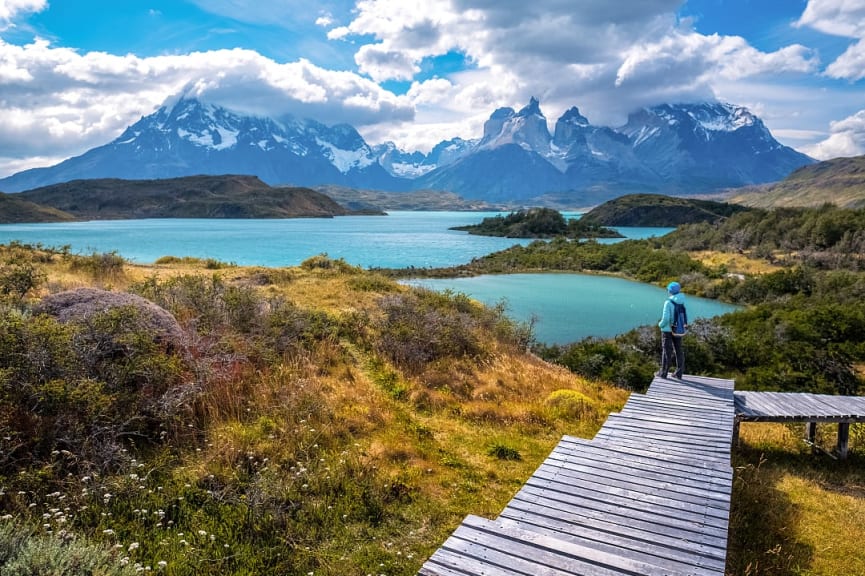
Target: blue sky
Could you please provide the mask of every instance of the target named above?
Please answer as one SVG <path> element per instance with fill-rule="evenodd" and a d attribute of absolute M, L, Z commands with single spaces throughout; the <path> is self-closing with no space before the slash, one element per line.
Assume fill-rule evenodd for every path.
<path fill-rule="evenodd" d="M 428 150 L 444 138 L 478 138 L 491 111 L 503 106 L 521 108 L 534 95 L 552 126 L 559 115 L 574 105 L 595 124 L 618 126 L 638 107 L 661 103 L 715 99 L 745 106 L 761 117 L 778 140 L 820 159 L 865 154 L 865 0 L 463 0 L 281 0 L 0 0 L 0 153 L 0 177 L 27 168 L 52 164 L 112 140 L 126 127 L 181 92 L 240 111 L 263 115 L 311 117 L 327 124 L 350 122 L 371 144 L 390 140 L 406 150 Z"/>

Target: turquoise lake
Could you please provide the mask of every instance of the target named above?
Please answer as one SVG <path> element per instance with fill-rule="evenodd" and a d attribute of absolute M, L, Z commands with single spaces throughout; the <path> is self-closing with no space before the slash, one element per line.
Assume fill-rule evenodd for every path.
<path fill-rule="evenodd" d="M 167 219 L 0 225 L 0 244 L 12 241 L 58 247 L 69 245 L 74 253 L 115 252 L 136 263 L 150 263 L 165 255 L 211 258 L 240 265 L 293 266 L 312 256 L 323 253 L 362 267 L 440 267 L 457 265 L 516 244 L 528 244 L 530 240 L 484 237 L 448 229 L 452 227 L 476 223 L 499 212 L 392 212 L 385 216 L 352 216 L 327 219 L 249 220 L 208 219 Z M 420 283 L 435 289 L 453 289 L 490 304 L 505 300 L 511 316 L 522 321 L 536 317 L 535 333 L 541 342 L 566 343 L 588 336 L 608 337 L 639 325 L 656 323 L 664 296 L 662 288 L 610 277 L 576 274 L 517 274 L 448 280 L 425 280 Z M 734 308 L 727 304 L 691 298 L 688 310 L 692 317 L 720 315 Z M 627 238 L 643 238 L 667 234 L 671 228 L 618 228 Z M 567 218 L 579 216 L 575 213 L 564 213 Z"/>
<path fill-rule="evenodd" d="M 451 279 L 418 279 L 406 283 L 439 291 L 450 290 L 463 293 L 486 304 L 493 305 L 504 300 L 509 316 L 520 321 L 536 320 L 534 330 L 537 340 L 549 344 L 565 344 L 590 336 L 606 338 L 620 334 L 640 325 L 657 325 L 667 293 L 663 288 L 610 276 L 556 273 L 552 274 L 524 274 L 490 275 Z M 736 306 L 712 300 L 686 296 L 689 321 L 716 316 L 736 310 Z"/>
<path fill-rule="evenodd" d="M 241 265 L 293 266 L 312 256 L 323 253 L 362 267 L 437 267 L 457 265 L 516 244 L 528 244 L 529 240 L 474 236 L 447 228 L 476 223 L 499 212 L 392 212 L 385 216 L 350 216 L 331 218 L 269 220 L 195 219 L 170 219 L 95 221 L 67 223 L 0 225 L 0 244 L 15 240 L 26 243 L 60 247 L 69 244 L 74 252 L 117 252 L 124 257 L 138 263 L 150 263 L 165 255 L 212 258 Z M 665 234 L 670 228 L 621 228 L 628 237 L 640 238 Z M 577 214 L 564 213 L 567 218 Z"/>

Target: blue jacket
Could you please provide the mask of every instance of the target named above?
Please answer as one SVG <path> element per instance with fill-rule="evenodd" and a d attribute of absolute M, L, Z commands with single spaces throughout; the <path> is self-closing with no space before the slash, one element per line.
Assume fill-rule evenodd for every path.
<path fill-rule="evenodd" d="M 680 292 L 676 294 L 669 296 L 665 301 L 663 306 L 662 315 L 658 325 L 662 332 L 671 332 L 671 320 L 672 322 L 674 308 L 672 302 L 683 304 L 685 303 L 684 293 Z"/>

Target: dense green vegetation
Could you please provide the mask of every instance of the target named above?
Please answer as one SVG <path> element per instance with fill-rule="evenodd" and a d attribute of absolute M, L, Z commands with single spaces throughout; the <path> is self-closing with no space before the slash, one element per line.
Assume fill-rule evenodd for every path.
<path fill-rule="evenodd" d="M 672 249 L 688 251 L 711 250 L 726 252 L 747 252 L 755 257 L 786 266 L 800 264 L 828 270 L 838 269 L 865 270 L 865 210 L 839 208 L 831 205 L 824 205 L 817 208 L 783 208 L 772 210 L 758 210 L 737 214 L 722 222 L 715 224 L 697 224 L 683 227 L 663 238 L 663 245 Z"/>
<path fill-rule="evenodd" d="M 566 220 L 560 212 L 550 208 L 530 208 L 516 211 L 504 216 L 500 215 L 484 218 L 479 224 L 456 227 L 451 229 L 465 231 L 471 234 L 515 238 L 550 238 L 558 236 L 573 238 L 618 238 L 623 237 L 619 232 L 582 219 L 572 219 Z"/>
<path fill-rule="evenodd" d="M 592 209 L 582 216 L 582 220 L 602 226 L 671 227 L 701 222 L 712 223 L 723 220 L 735 214 L 750 210 L 744 206 L 697 199 L 668 196 L 657 194 L 632 194 L 619 197 L 604 203 Z"/>

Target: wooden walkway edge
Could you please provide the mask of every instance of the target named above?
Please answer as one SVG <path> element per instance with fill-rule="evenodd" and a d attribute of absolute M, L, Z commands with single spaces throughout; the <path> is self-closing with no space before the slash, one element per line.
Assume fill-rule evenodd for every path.
<path fill-rule="evenodd" d="M 593 440 L 565 436 L 494 521 L 469 515 L 439 549 L 427 560 L 418 573 L 424 576 L 552 576 L 681 575 L 720 576 L 724 575 L 733 472 L 730 466 L 730 450 L 735 424 L 733 381 L 687 375 L 681 380 L 655 378 L 646 394 L 632 394 L 620 413 L 611 415 Z"/>

